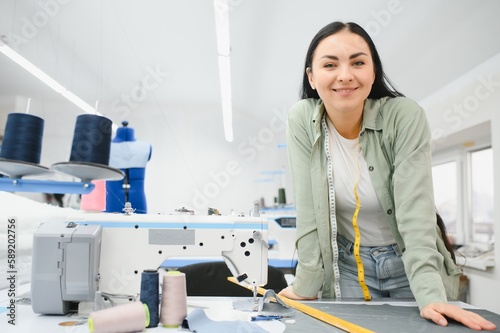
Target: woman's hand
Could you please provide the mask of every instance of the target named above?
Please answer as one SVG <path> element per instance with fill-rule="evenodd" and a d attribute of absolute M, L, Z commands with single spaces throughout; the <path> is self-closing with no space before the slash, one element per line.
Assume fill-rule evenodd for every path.
<path fill-rule="evenodd" d="M 279 292 L 278 295 L 284 296 L 290 299 L 301 300 L 313 300 L 317 298 L 318 297 L 303 297 L 298 295 L 294 293 L 292 286 L 289 286 Z"/>
<path fill-rule="evenodd" d="M 496 329 L 496 326 L 479 315 L 473 312 L 461 308 L 455 305 L 444 303 L 432 303 L 423 307 L 420 313 L 421 317 L 427 319 L 431 320 L 439 326 L 447 326 L 448 322 L 445 316 L 463 324 L 465 326 L 474 330 L 492 330 Z"/>

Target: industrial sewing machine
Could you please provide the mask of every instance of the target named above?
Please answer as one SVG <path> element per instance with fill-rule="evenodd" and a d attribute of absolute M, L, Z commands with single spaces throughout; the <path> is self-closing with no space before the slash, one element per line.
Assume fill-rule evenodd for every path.
<path fill-rule="evenodd" d="M 195 256 L 200 257 L 222 257 L 233 275 L 239 280 L 256 288 L 267 283 L 268 252 L 267 247 L 268 227 L 266 217 L 242 217 L 211 215 L 207 216 L 185 215 L 168 215 L 83 213 L 67 217 L 55 217 L 41 224 L 34 235 L 31 292 L 33 312 L 43 314 L 65 314 L 81 302 L 93 302 L 96 294 L 100 292 L 110 295 L 124 295 L 134 297 L 140 292 L 141 273 L 147 269 L 157 269 L 169 257 Z"/>

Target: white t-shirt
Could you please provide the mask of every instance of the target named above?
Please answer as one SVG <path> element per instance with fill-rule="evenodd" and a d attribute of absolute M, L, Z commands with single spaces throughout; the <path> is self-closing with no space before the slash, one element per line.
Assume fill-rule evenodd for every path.
<path fill-rule="evenodd" d="M 357 182 L 357 191 L 360 202 L 360 209 L 357 220 L 361 237 L 361 246 L 382 246 L 396 243 L 389 226 L 387 219 L 373 187 L 366 162 L 362 154 L 359 142 L 359 138 L 353 139 L 347 139 L 341 136 L 327 116 L 327 121 L 329 133 L 333 165 L 333 173 L 335 192 L 336 213 L 338 229 L 338 233 L 350 240 L 354 242 L 355 237 L 352 222 L 353 215 L 356 208 L 356 200 L 354 192 L 354 188 Z"/>

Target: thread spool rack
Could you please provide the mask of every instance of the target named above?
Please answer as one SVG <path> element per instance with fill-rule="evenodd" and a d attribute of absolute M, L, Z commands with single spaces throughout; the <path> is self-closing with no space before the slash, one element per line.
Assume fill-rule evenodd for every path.
<path fill-rule="evenodd" d="M 87 194 L 91 192 L 95 187 L 92 180 L 121 180 L 126 175 L 120 170 L 108 166 L 112 124 L 111 120 L 102 116 L 82 114 L 77 117 L 71 154 L 69 162 L 54 163 L 50 168 L 39 165 L 42 141 L 44 120 L 37 116 L 20 113 L 10 113 L 8 117 L 5 132 L 4 142 L 0 151 L 0 190 L 8 192 L 29 192 Z M 80 179 L 80 182 L 50 180 L 51 176 L 57 173 Z M 93 136 L 100 138 L 97 141 Z"/>
<path fill-rule="evenodd" d="M 30 192 L 53 193 L 84 194 L 88 194 L 96 187 L 93 183 L 84 181 L 80 182 L 68 182 L 60 181 L 40 180 L 36 180 L 16 178 L 1 177 L 0 180 L 0 190 L 7 192 Z"/>
<path fill-rule="evenodd" d="M 67 172 L 52 167 L 48 168 L 37 166 L 40 168 L 29 168 L 27 169 L 22 166 L 24 163 L 17 161 L 10 161 L 2 160 L 0 164 L 0 173 L 5 176 L 0 178 L 0 190 L 7 192 L 30 192 L 72 194 L 89 194 L 95 187 L 91 180 L 122 180 L 125 174 L 120 170 L 105 166 L 77 165 L 77 169 L 67 167 Z M 62 181 L 46 179 L 26 179 L 22 177 L 41 177 L 39 176 L 49 177 L 56 173 L 65 174 L 74 177 L 81 177 L 80 181 Z M 75 170 L 80 171 L 83 167 L 84 172 L 75 172 Z M 39 171 L 42 167 L 43 172 Z M 54 165 L 59 165 L 62 163 L 58 163 Z"/>

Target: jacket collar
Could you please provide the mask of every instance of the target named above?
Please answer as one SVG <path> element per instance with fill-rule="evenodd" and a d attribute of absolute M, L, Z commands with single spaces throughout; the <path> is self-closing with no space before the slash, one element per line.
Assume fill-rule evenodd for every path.
<path fill-rule="evenodd" d="M 364 104 L 363 117 L 361 132 L 362 132 L 366 129 L 374 130 L 377 131 L 382 130 L 382 122 L 380 116 L 379 117 L 381 107 L 386 101 L 389 97 L 385 97 L 378 99 L 366 99 Z M 324 117 L 326 113 L 325 107 L 323 101 L 318 100 L 316 107 L 313 114 L 313 122 L 315 125 L 316 134 L 316 138 L 320 135 L 321 131 L 321 122 Z"/>
<path fill-rule="evenodd" d="M 386 101 L 388 97 L 384 97 L 379 99 L 367 99 L 364 106 L 363 115 L 362 131 L 365 129 L 369 129 L 377 131 L 382 129 L 382 122 L 380 116 L 380 110 L 382 106 Z"/>
<path fill-rule="evenodd" d="M 326 113 L 326 109 L 325 109 L 323 101 L 318 99 L 316 105 L 314 112 L 313 111 L 312 121 L 314 125 L 315 137 L 315 143 L 320 138 L 322 129 L 321 123 Z"/>

